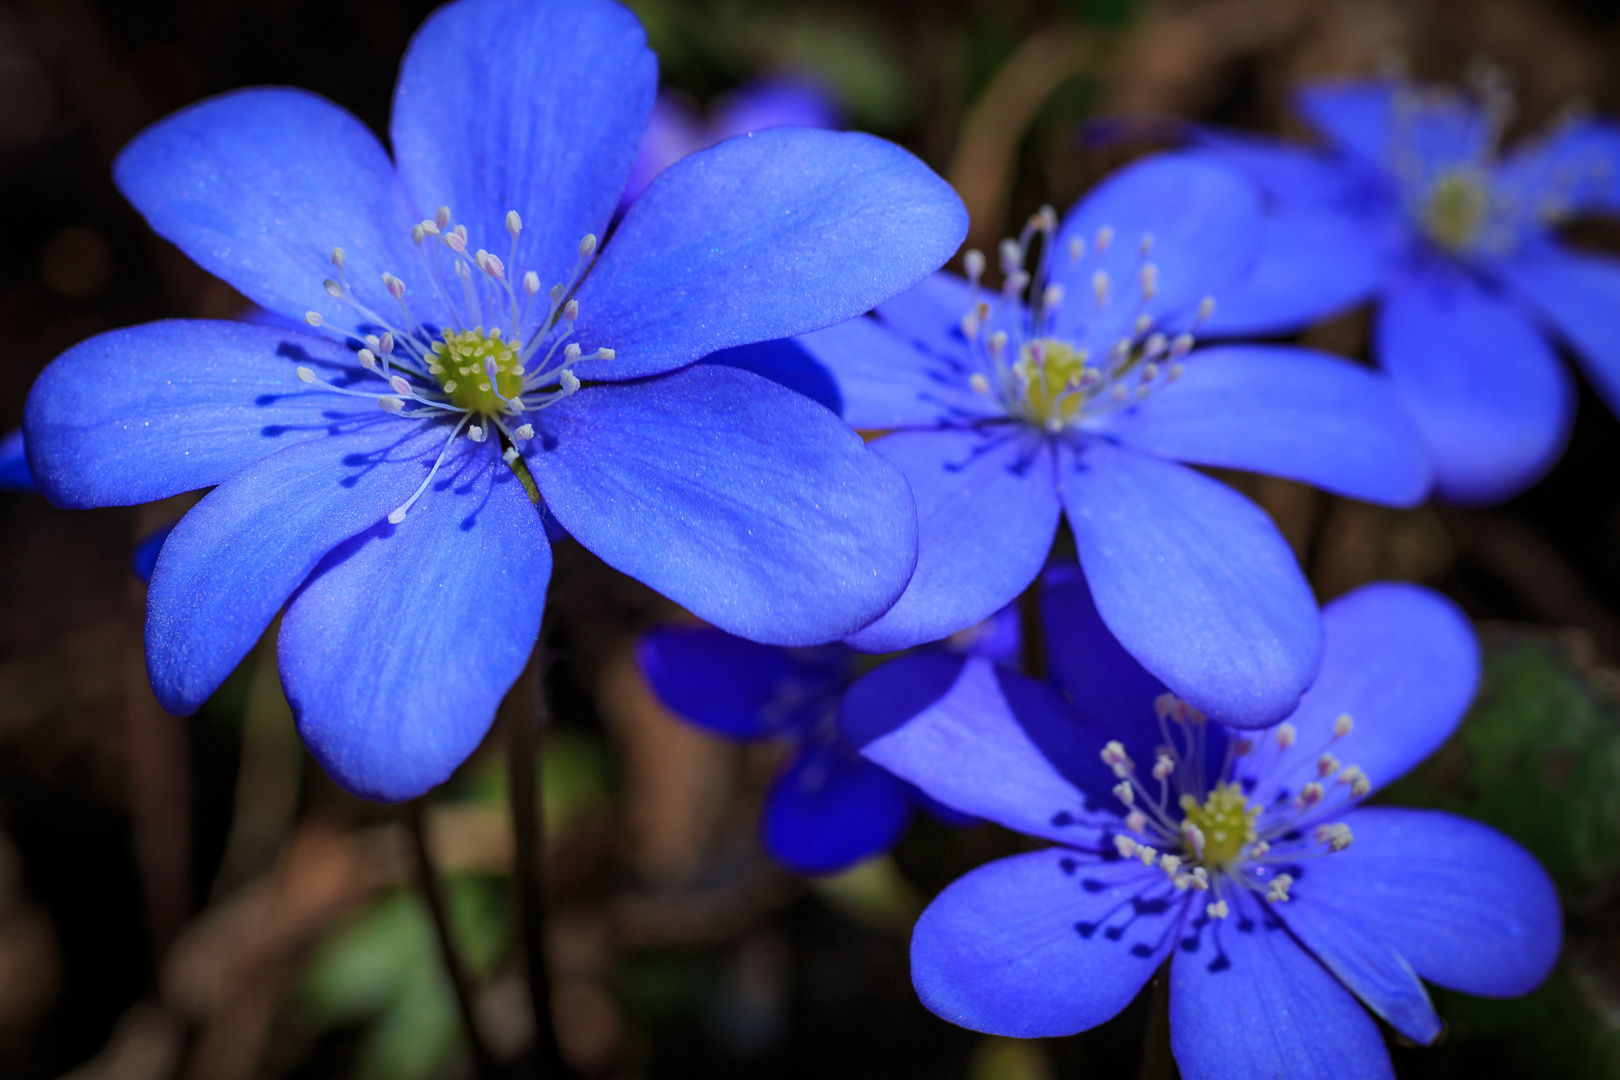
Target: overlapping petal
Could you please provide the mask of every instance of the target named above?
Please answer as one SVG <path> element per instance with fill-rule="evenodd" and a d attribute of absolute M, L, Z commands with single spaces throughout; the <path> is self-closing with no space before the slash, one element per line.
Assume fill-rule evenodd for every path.
<path fill-rule="evenodd" d="M 856 316 L 923 280 L 953 254 L 966 232 L 966 212 L 950 187 L 909 152 L 868 135 L 776 127 L 690 155 L 661 174 L 631 208 L 579 293 L 579 340 L 588 353 L 601 345 L 616 350 L 616 359 L 591 363 L 589 378 L 623 379 L 670 371 L 720 349 L 813 331 Z"/>
<path fill-rule="evenodd" d="M 1060 488 L 1089 587 L 1103 621 L 1128 652 L 1173 691 L 1214 719 L 1242 728 L 1274 723 L 1291 712 L 1315 675 L 1321 652 L 1321 629 L 1315 602 L 1291 551 L 1262 510 L 1226 486 L 1186 468 L 1092 440 L 1079 449 L 1066 448 L 1059 464 Z"/>
<path fill-rule="evenodd" d="M 1295 94 L 1295 107 L 1335 148 L 1365 163 L 1386 171 L 1391 167 L 1394 148 L 1393 110 L 1396 86 L 1388 80 L 1349 79 L 1316 81 L 1302 86 Z"/>
<path fill-rule="evenodd" d="M 1620 212 L 1620 123 L 1593 117 L 1584 117 L 1567 122 L 1546 137 L 1520 145 L 1497 165 L 1494 178 L 1501 189 L 1512 192 L 1517 201 L 1531 213 L 1553 219 L 1572 214 Z"/>
<path fill-rule="evenodd" d="M 1125 445 L 1163 457 L 1201 465 L 1242 469 L 1292 478 L 1353 498 L 1398 506 L 1416 505 L 1427 496 L 1433 473 L 1426 445 L 1386 379 L 1366 368 L 1312 349 L 1278 346 L 1220 346 L 1191 356 L 1180 379 L 1108 421 L 1106 429 Z"/>
<path fill-rule="evenodd" d="M 1232 917 L 1221 921 L 1199 917 L 1172 963 L 1170 1005 L 1171 1043 L 1181 1075 L 1188 1080 L 1337 1080 L 1342 1077 L 1376 1080 L 1395 1076 L 1376 1023 L 1342 984 L 1300 945 L 1253 894 L 1238 888 L 1225 893 Z"/>
<path fill-rule="evenodd" d="M 890 325 L 871 318 L 857 318 L 796 338 L 795 343 L 836 381 L 841 403 L 840 413 L 853 428 L 870 431 L 935 425 L 947 421 L 960 422 L 988 418 L 1000 411 L 991 400 L 970 390 L 969 380 L 973 371 L 960 356 L 931 350 L 904 340 Z"/>
<path fill-rule="evenodd" d="M 950 1022 L 978 1031 L 1024 1038 L 1069 1035 L 1109 1020 L 1133 999 L 1175 944 L 1186 905 L 1162 873 L 1132 860 L 1097 861 L 1059 847 L 1008 858 L 985 865 L 952 883 L 927 907 L 914 929 L 911 945 L 912 978 L 923 1004 Z"/>
<path fill-rule="evenodd" d="M 767 799 L 762 825 L 766 846 L 774 856 L 799 873 L 815 874 L 834 872 L 889 849 L 898 840 L 910 817 L 910 804 L 904 784 L 884 770 L 863 759 L 841 743 L 816 741 L 807 745 L 775 783 Z"/>
<path fill-rule="evenodd" d="M 184 517 L 165 543 L 152 576 L 145 636 L 148 672 L 159 704 L 177 716 L 192 713 L 218 687 L 253 646 L 276 612 L 335 545 L 373 526 L 404 501 L 426 476 L 448 430 L 439 424 L 391 422 L 299 443 L 246 467 L 208 495 Z M 332 657 L 339 665 L 365 658 Z"/>
<path fill-rule="evenodd" d="M 0 437 L 0 491 L 18 491 L 31 492 L 37 490 L 28 463 L 23 429 L 17 428 Z"/>
<path fill-rule="evenodd" d="M 456 221 L 468 224 L 470 242 L 506 259 L 510 242 L 503 219 L 511 209 L 519 212 L 524 224 L 513 265 L 539 274 L 543 289 L 565 280 L 574 267 L 581 238 L 589 232 L 602 236 L 624 187 L 652 106 L 657 82 L 657 61 L 634 14 L 610 0 L 459 0 L 439 8 L 419 28 L 403 61 L 395 94 L 391 133 L 400 168 L 420 218 L 448 204 Z"/>
<path fill-rule="evenodd" d="M 1452 502 L 1487 503 L 1507 498 L 1535 482 L 1561 456 L 1574 420 L 1574 389 L 1570 377 L 1550 347 L 1509 298 L 1491 294 L 1472 279 L 1435 263 L 1397 276 L 1386 293 L 1376 324 L 1377 357 L 1393 382 L 1397 394 L 1433 451 L 1438 495 Z"/>
<path fill-rule="evenodd" d="M 1620 325 L 1611 314 L 1620 307 L 1620 261 L 1612 257 L 1567 251 L 1548 243 L 1525 250 L 1516 259 L 1504 260 L 1493 269 L 1520 295 L 1528 299 L 1572 347 L 1590 381 L 1611 410 L 1620 413 Z"/>
<path fill-rule="evenodd" d="M 635 653 L 641 673 L 664 705 L 688 721 L 722 736 L 749 739 L 781 734 L 809 719 L 803 714 L 804 707 L 825 703 L 842 675 L 843 664 L 828 655 L 834 649 L 804 650 L 799 658 L 778 647 L 757 644 L 708 627 L 680 625 L 654 628 L 639 639 Z"/>
<path fill-rule="evenodd" d="M 114 163 L 114 176 L 120 189 L 160 235 L 174 243 L 195 262 L 260 305 L 295 320 L 314 310 L 339 334 L 354 334 L 370 321 L 323 290 L 323 281 L 337 276 L 330 258 L 335 247 L 344 248 L 347 280 L 355 296 L 372 311 L 388 316 L 399 310 L 380 281 L 386 271 L 410 280 L 417 261 L 408 230 L 417 217 L 383 147 L 361 121 L 327 100 L 306 91 L 284 88 L 254 88 L 231 92 L 188 107 L 147 128 L 127 145 Z"/>
<path fill-rule="evenodd" d="M 297 442 L 391 422 L 377 406 L 299 381 L 295 369 L 306 365 L 324 379 L 348 384 L 361 375 L 348 351 L 314 335 L 223 321 L 173 320 L 107 332 L 74 346 L 45 369 L 30 392 L 25 421 L 33 473 L 43 494 L 57 504 L 76 508 L 140 503 L 219 484 L 245 466 Z M 378 381 L 367 380 L 382 394 L 390 391 Z"/>
<path fill-rule="evenodd" d="M 653 381 L 590 387 L 538 415 L 538 437 L 523 445 L 526 459 L 551 511 L 570 534 L 610 564 L 657 589 L 720 628 L 760 642 L 791 645 L 817 644 L 851 634 L 894 604 L 916 563 L 916 520 L 911 498 L 898 471 L 865 448 L 859 437 L 823 407 L 756 375 L 722 366 L 700 365 Z"/>
<path fill-rule="evenodd" d="M 1043 438 L 1018 423 L 975 428 L 895 433 L 873 444 L 873 450 L 896 466 L 907 482 L 915 499 L 918 525 L 918 557 L 915 571 L 903 595 L 881 618 L 846 640 L 854 647 L 871 652 L 888 652 L 939 639 L 985 619 L 1016 597 L 1037 576 L 1050 548 L 1061 511 L 1054 484 L 1052 450 Z"/>
<path fill-rule="evenodd" d="M 494 445 L 458 439 L 429 490 L 398 526 L 383 522 L 332 551 L 288 606 L 278 640 L 279 669 L 304 742 L 329 775 L 356 796 L 390 802 L 415 797 L 444 781 L 476 748 L 493 721 L 498 704 L 523 670 L 538 636 L 552 558 L 536 509 Z"/>

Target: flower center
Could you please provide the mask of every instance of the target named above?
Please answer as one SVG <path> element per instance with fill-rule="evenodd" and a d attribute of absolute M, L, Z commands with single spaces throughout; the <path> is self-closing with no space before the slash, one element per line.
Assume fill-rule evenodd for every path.
<path fill-rule="evenodd" d="M 513 401 L 523 393 L 525 370 L 519 350 L 505 340 L 498 326 L 486 335 L 482 326 L 463 331 L 444 330 L 440 341 L 433 342 L 428 371 L 435 376 L 452 404 L 481 415 L 493 416 L 509 412 Z"/>
<path fill-rule="evenodd" d="M 1244 849 L 1258 839 L 1255 826 L 1262 809 L 1248 801 L 1240 785 L 1228 782 L 1218 784 L 1201 805 L 1192 794 L 1183 794 L 1179 801 L 1185 815 L 1182 826 L 1184 836 L 1191 831 L 1187 826 L 1194 826 L 1205 837 L 1201 862 L 1212 870 L 1222 870 L 1237 862 Z"/>
<path fill-rule="evenodd" d="M 1422 228 L 1437 244 L 1453 252 L 1464 251 L 1473 247 L 1484 230 L 1491 204 L 1491 191 L 1488 179 L 1479 169 L 1471 167 L 1463 167 L 1445 171 L 1434 184 L 1420 216 Z"/>

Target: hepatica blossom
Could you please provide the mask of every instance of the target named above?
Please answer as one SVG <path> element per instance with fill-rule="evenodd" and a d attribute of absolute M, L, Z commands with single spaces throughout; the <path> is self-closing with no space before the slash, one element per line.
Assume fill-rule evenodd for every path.
<path fill-rule="evenodd" d="M 915 519 L 902 479 L 821 407 L 743 371 L 686 366 L 716 349 L 805 331 L 856 315 L 934 271 L 961 241 L 966 215 L 948 187 L 905 151 L 865 135 L 777 128 L 693 155 L 661 175 L 602 245 L 653 100 L 657 67 L 633 15 L 606 0 L 463 0 L 438 9 L 418 32 L 403 62 L 391 123 L 392 159 L 362 123 L 324 99 L 294 89 L 250 89 L 206 101 L 148 128 L 117 159 L 116 181 L 157 231 L 269 312 L 301 320 L 307 332 L 240 323 L 168 321 L 102 334 L 56 359 L 31 391 L 26 418 L 29 463 L 43 493 L 64 507 L 129 504 L 213 486 L 164 543 L 150 582 L 147 668 L 164 708 L 188 714 L 220 684 L 282 607 L 281 673 L 303 737 L 322 764 L 351 791 L 379 800 L 411 797 L 443 779 L 478 743 L 536 639 L 552 562 L 535 501 L 590 550 L 730 632 L 783 645 L 826 641 L 859 629 L 899 595 L 914 563 Z"/>
<path fill-rule="evenodd" d="M 1220 333 L 1284 332 L 1370 298 L 1378 302 L 1372 349 L 1433 450 L 1439 496 L 1458 502 L 1487 503 L 1509 497 L 1536 481 L 1561 455 L 1573 418 L 1572 382 L 1553 351 L 1552 340 L 1566 342 L 1609 407 L 1620 413 L 1620 263 L 1610 257 L 1573 251 L 1560 244 L 1557 227 L 1572 216 L 1620 211 L 1620 127 L 1575 116 L 1507 151 L 1500 144 L 1512 101 L 1499 80 L 1485 79 L 1474 96 L 1397 80 L 1327 82 L 1307 86 L 1298 97 L 1299 110 L 1328 140 L 1324 151 L 1217 131 L 1201 131 L 1200 139 L 1251 175 L 1265 189 L 1269 205 L 1265 245 L 1251 281 L 1225 299 L 1209 330 Z"/>
<path fill-rule="evenodd" d="M 774 740 L 788 745 L 790 754 L 767 797 L 762 823 L 763 842 L 774 857 L 801 873 L 832 873 L 891 848 L 903 834 L 914 806 L 954 824 L 965 820 L 908 784 L 857 755 L 837 732 L 837 715 L 842 696 L 861 671 L 860 654 L 840 644 L 790 649 L 756 644 L 708 627 L 680 625 L 655 628 L 636 644 L 639 669 L 662 702 L 683 719 L 720 737 L 744 741 Z M 1016 610 L 1006 609 L 986 621 L 952 636 L 943 647 L 1016 664 L 1020 638 Z"/>
<path fill-rule="evenodd" d="M 1459 722 L 1479 680 L 1478 648 L 1466 618 L 1438 594 L 1407 585 L 1370 585 L 1327 606 L 1322 671 L 1289 719 L 1266 731 L 1237 731 L 1208 720 L 1132 661 L 1106 632 L 1079 579 L 1048 590 L 1045 615 L 1058 690 L 980 661 L 935 655 L 901 658 L 870 673 L 844 699 L 842 730 L 865 756 L 956 808 L 1053 843 L 1052 847 L 987 864 L 947 887 L 919 918 L 911 942 L 912 976 L 923 1003 L 947 1020 L 976 1030 L 1021 1037 L 1068 1035 L 1108 1020 L 1168 961 L 1171 1041 L 1181 1074 L 1191 1080 L 1374 1078 L 1394 1075 L 1376 1023 L 1357 1000 L 1403 1035 L 1428 1044 L 1443 1030 L 1423 981 L 1484 996 L 1518 996 L 1537 986 L 1554 964 L 1562 936 L 1554 885 L 1528 852 L 1485 826 L 1444 813 L 1361 805 L 1436 748 Z"/>
<path fill-rule="evenodd" d="M 905 473 L 918 504 L 921 550 L 912 583 L 892 610 L 848 641 L 864 651 L 890 651 L 941 638 L 996 611 L 1029 585 L 1045 562 L 1062 514 L 1066 513 L 1102 617 L 1131 653 L 1181 695 L 1212 716 L 1247 726 L 1275 722 L 1293 708 L 1319 662 L 1320 630 L 1316 606 L 1291 551 L 1263 512 L 1233 490 L 1177 462 L 1255 470 L 1303 480 L 1353 497 L 1402 506 L 1424 499 L 1431 472 L 1419 435 L 1377 373 L 1325 354 L 1298 348 L 1243 346 L 1194 349 L 1194 334 L 1217 304 L 1219 289 L 1248 267 L 1260 230 L 1258 193 L 1237 172 L 1198 154 L 1173 154 L 1140 162 L 1106 180 L 1059 224 L 1049 208 L 999 252 L 1007 285 L 995 295 L 978 286 L 983 258 L 968 258 L 969 281 L 941 273 L 866 317 L 802 337 L 795 343 L 851 425 L 889 433 L 872 446 Z M 792 367 L 777 345 L 738 350 L 715 360 L 785 373 Z"/>

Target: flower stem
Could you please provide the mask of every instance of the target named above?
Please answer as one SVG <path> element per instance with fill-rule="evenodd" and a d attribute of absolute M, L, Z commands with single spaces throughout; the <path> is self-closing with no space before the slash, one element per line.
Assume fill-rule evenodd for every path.
<path fill-rule="evenodd" d="M 1148 1016 L 1144 1032 L 1142 1052 L 1136 1080 L 1176 1080 L 1178 1073 L 1170 1042 L 1169 1005 L 1169 967 L 1166 963 L 1150 982 Z"/>
<path fill-rule="evenodd" d="M 536 1033 L 535 1056 L 537 1075 L 552 1080 L 571 1074 L 561 1056 L 552 1019 L 550 983 L 545 949 L 544 842 L 541 771 L 538 766 L 540 746 L 547 715 L 544 681 L 547 662 L 543 631 L 526 672 L 508 696 L 503 706 L 507 743 L 508 788 L 515 843 L 515 877 L 518 890 L 526 965 Z"/>
<path fill-rule="evenodd" d="M 497 1080 L 500 1073 L 494 1058 L 484 1041 L 477 1025 L 470 982 L 461 964 L 454 945 L 441 889 L 433 867 L 427 843 L 423 817 L 423 798 L 417 798 L 405 804 L 405 820 L 413 851 L 413 863 L 419 889 L 428 908 L 440 948 L 441 958 L 453 988 L 468 1042 L 473 1054 L 476 1074 L 482 1080 Z"/>

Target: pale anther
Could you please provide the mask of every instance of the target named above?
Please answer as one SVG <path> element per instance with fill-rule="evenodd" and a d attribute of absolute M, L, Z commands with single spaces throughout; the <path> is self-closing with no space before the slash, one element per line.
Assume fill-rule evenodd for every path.
<path fill-rule="evenodd" d="M 1333 734 L 1335 738 L 1342 738 L 1348 735 L 1353 729 L 1353 721 L 1351 717 L 1348 713 L 1342 713 L 1335 721 L 1333 729 Z"/>
<path fill-rule="evenodd" d="M 985 258 L 982 252 L 977 249 L 970 249 L 964 254 L 963 261 L 964 270 L 970 281 L 977 282 L 982 275 L 985 268 Z"/>
<path fill-rule="evenodd" d="M 385 411 L 396 414 L 401 412 L 404 403 L 402 399 L 396 397 L 384 395 L 378 397 L 378 404 Z"/>
<path fill-rule="evenodd" d="M 505 224 L 508 232 L 516 239 L 520 233 L 522 228 L 522 222 L 520 216 L 515 210 L 509 210 L 505 219 Z"/>
<path fill-rule="evenodd" d="M 525 423 L 514 430 L 513 437 L 514 441 L 519 442 L 527 441 L 534 437 L 534 430 L 531 424 Z"/>
<path fill-rule="evenodd" d="M 1277 726 L 1275 733 L 1275 739 L 1279 748 L 1285 750 L 1294 744 L 1297 738 L 1297 731 L 1292 724 L 1286 722 Z"/>
<path fill-rule="evenodd" d="M 315 374 L 308 366 L 299 366 L 296 370 L 297 377 L 302 381 L 309 383 L 313 383 L 317 381 Z"/>
<path fill-rule="evenodd" d="M 1229 915 L 1229 908 L 1226 900 L 1220 900 L 1206 905 L 1206 912 L 1211 918 L 1220 919 L 1226 919 Z"/>
<path fill-rule="evenodd" d="M 310 311 L 304 315 L 304 320 L 310 327 L 319 327 L 323 325 L 324 319 L 318 312 Z"/>
<path fill-rule="evenodd" d="M 441 229 L 448 225 L 451 217 L 451 212 L 449 206 L 441 206 L 438 210 L 435 217 L 435 224 Z"/>
<path fill-rule="evenodd" d="M 343 294 L 343 288 L 337 281 L 330 279 L 326 279 L 323 283 L 323 287 L 327 293 L 335 298 L 341 298 Z"/>
<path fill-rule="evenodd" d="M 1097 230 L 1094 246 L 1099 255 L 1105 253 L 1111 244 L 1114 237 L 1114 230 L 1112 226 L 1104 225 Z"/>
<path fill-rule="evenodd" d="M 540 288 L 540 283 L 537 273 L 533 271 L 529 271 L 525 273 L 523 280 L 523 286 L 526 293 L 531 297 L 537 294 Z"/>
<path fill-rule="evenodd" d="M 580 242 L 578 250 L 581 256 L 589 256 L 595 251 L 597 244 L 597 237 L 593 234 L 587 233 Z"/>

